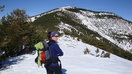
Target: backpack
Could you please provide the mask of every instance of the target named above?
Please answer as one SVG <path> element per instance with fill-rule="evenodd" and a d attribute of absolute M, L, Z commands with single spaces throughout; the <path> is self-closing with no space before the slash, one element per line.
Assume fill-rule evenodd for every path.
<path fill-rule="evenodd" d="M 51 53 L 50 52 L 49 45 L 44 41 L 40 41 L 42 42 L 37 42 L 39 43 L 35 44 L 34 48 L 35 47 L 37 51 L 37 57 L 35 58 L 35 62 L 38 66 L 42 66 L 42 64 L 47 64 L 51 58 Z"/>

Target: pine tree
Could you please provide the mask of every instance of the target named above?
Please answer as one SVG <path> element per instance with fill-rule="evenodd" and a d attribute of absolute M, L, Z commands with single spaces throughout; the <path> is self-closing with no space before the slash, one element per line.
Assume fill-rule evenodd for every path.
<path fill-rule="evenodd" d="M 4 5 L 0 5 L 0 11 L 2 12 L 4 10 L 5 6 Z"/>
<path fill-rule="evenodd" d="M 12 12 L 6 16 L 2 17 L 2 24 L 0 28 L 1 28 L 0 33 L 1 34 L 0 37 L 0 45 L 1 49 L 0 53 L 6 52 L 4 54 L 0 55 L 0 61 L 6 58 L 19 55 L 30 52 L 31 50 L 32 52 L 31 48 L 32 48 L 36 38 L 34 37 L 36 37 L 35 34 L 36 34 L 35 31 L 34 26 L 31 24 L 33 23 L 27 22 L 28 17 L 25 11 L 26 10 L 15 9 L 17 10 L 13 10 L 13 12 Z"/>

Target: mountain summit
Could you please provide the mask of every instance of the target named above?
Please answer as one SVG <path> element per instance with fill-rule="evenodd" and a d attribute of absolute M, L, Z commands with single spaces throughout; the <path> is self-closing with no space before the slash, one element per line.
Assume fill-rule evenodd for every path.
<path fill-rule="evenodd" d="M 98 48 L 105 50 L 117 55 L 131 60 L 130 56 L 132 56 L 132 54 L 129 52 L 132 52 L 132 23 L 113 13 L 107 12 L 99 12 L 88 10 L 85 9 L 68 6 L 69 7 L 63 7 L 52 10 L 45 13 L 40 14 L 35 16 L 32 16 L 31 19 L 36 27 L 38 32 L 42 38 L 46 38 L 46 37 L 45 33 L 48 31 L 55 30 L 59 31 L 62 34 L 69 35 L 73 37 L 76 37 L 86 43 L 93 45 Z M 129 55 L 126 55 L 127 54 Z"/>

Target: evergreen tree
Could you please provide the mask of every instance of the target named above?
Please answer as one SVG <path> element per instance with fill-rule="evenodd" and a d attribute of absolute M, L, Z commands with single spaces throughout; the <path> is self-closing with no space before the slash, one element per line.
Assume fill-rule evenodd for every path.
<path fill-rule="evenodd" d="M 0 11 L 3 11 L 5 7 L 4 5 L 0 5 Z"/>
<path fill-rule="evenodd" d="M 17 10 L 13 10 L 13 12 L 12 12 L 6 16 L 3 16 L 1 22 L 2 20 L 2 25 L 0 27 L 1 28 L 0 33 L 1 34 L 0 37 L 0 51 L 1 49 L 0 53 L 3 55 L 0 55 L 0 61 L 1 61 L 9 57 L 15 56 L 30 52 L 32 48 L 35 41 L 36 34 L 34 28 L 34 27 L 31 22 L 27 22 L 28 18 L 27 14 L 26 14 L 25 10 L 15 9 Z M 3 53 L 5 54 L 2 54 Z"/>

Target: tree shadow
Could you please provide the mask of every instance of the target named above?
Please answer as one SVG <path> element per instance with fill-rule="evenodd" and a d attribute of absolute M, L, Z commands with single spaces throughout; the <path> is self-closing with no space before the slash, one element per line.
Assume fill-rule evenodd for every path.
<path fill-rule="evenodd" d="M 66 74 L 66 72 L 67 70 L 63 68 L 62 70 L 62 74 Z"/>
<path fill-rule="evenodd" d="M 5 61 L 1 62 L 0 63 L 0 72 L 2 70 L 9 69 L 11 66 L 12 65 L 20 63 L 20 61 L 21 61 L 27 57 L 24 56 L 19 56 L 21 57 L 17 57 L 11 58 Z"/>

